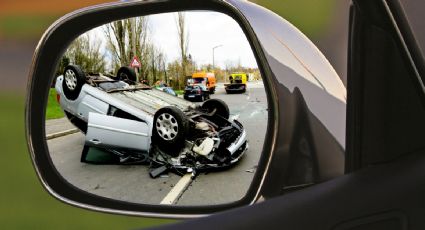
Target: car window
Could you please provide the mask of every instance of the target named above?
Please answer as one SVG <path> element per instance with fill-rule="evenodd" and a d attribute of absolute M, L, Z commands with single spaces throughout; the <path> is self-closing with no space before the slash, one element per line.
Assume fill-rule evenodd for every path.
<path fill-rule="evenodd" d="M 199 78 L 195 78 L 193 79 L 194 83 L 200 84 L 198 83 L 202 83 L 206 80 L 205 79 Z"/>
<path fill-rule="evenodd" d="M 116 90 L 120 89 L 124 89 L 129 86 L 127 84 L 123 82 L 104 82 L 99 84 L 99 87 L 105 91 Z"/>

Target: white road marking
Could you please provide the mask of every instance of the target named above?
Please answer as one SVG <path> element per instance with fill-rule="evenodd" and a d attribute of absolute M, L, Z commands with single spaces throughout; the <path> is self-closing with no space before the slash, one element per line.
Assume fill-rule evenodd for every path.
<path fill-rule="evenodd" d="M 191 184 L 192 180 L 192 173 L 187 173 L 189 174 L 185 174 L 177 183 L 173 188 L 163 199 L 160 204 L 166 205 L 170 205 L 175 204 L 180 197 L 190 184 Z"/>
<path fill-rule="evenodd" d="M 78 129 L 74 128 L 75 129 L 71 129 L 55 133 L 46 135 L 46 139 L 48 140 L 64 136 L 76 133 L 79 131 Z"/>

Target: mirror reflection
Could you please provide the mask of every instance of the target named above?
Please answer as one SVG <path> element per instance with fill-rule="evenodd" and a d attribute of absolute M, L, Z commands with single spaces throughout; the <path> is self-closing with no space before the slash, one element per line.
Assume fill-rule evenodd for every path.
<path fill-rule="evenodd" d="M 227 15 L 208 11 L 187 11 L 138 17 L 112 22 L 84 33 L 71 43 L 61 59 L 50 91 L 46 114 L 46 136 L 51 158 L 58 172 L 71 184 L 90 193 L 109 198 L 137 203 L 193 206 L 202 205 L 221 204 L 239 200 L 245 195 L 253 179 L 263 146 L 268 118 L 267 98 L 262 78 L 248 40 L 237 23 Z"/>

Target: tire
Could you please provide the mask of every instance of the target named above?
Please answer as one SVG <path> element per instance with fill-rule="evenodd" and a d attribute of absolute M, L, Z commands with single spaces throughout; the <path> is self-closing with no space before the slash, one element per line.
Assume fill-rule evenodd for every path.
<path fill-rule="evenodd" d="M 201 108 L 207 112 L 208 113 L 210 113 L 216 110 L 215 114 L 220 116 L 226 119 L 229 119 L 230 115 L 229 109 L 226 103 L 223 101 L 219 99 L 209 99 L 202 104 Z"/>
<path fill-rule="evenodd" d="M 63 76 L 64 76 L 62 83 L 63 92 L 65 96 L 68 100 L 73 100 L 77 99 L 81 91 L 82 86 L 86 83 L 86 76 L 79 66 L 75 65 L 67 65 L 69 66 L 65 67 Z"/>
<path fill-rule="evenodd" d="M 125 66 L 123 66 L 118 70 L 116 78 L 117 78 L 117 80 L 126 82 L 127 83 L 130 85 L 136 85 L 137 83 L 137 77 L 135 72 L 132 68 Z"/>
<path fill-rule="evenodd" d="M 155 113 L 154 118 L 152 136 L 152 141 L 162 150 L 166 151 L 166 153 L 172 156 L 177 156 L 180 152 L 181 148 L 184 146 L 186 137 L 188 133 L 189 122 L 187 117 L 182 111 L 175 107 L 171 106 L 166 107 L 162 108 Z"/>

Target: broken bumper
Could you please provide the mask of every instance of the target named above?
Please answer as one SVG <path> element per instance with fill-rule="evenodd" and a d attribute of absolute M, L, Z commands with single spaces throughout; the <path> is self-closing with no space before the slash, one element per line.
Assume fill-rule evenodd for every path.
<path fill-rule="evenodd" d="M 245 130 L 244 129 L 242 133 L 239 137 L 236 142 L 232 143 L 227 149 L 230 153 L 232 157 L 240 148 L 244 146 L 244 145 L 247 141 L 246 139 L 247 135 Z"/>

